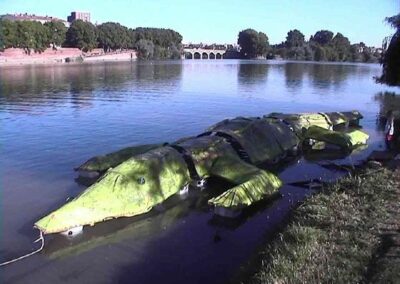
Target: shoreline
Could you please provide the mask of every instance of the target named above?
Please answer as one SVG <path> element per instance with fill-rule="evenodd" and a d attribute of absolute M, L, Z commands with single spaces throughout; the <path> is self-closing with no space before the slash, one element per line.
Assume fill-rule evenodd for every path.
<path fill-rule="evenodd" d="M 136 51 L 132 50 L 108 53 L 104 53 L 101 49 L 94 50 L 90 53 L 84 53 L 80 50 L 75 48 L 60 48 L 55 50 L 50 48 L 41 53 L 32 53 L 31 55 L 27 55 L 24 50 L 16 48 L 8 49 L 3 52 L 0 52 L 0 67 L 17 66 L 54 65 L 58 65 L 76 63 L 83 63 L 88 62 L 92 63 L 103 62 L 134 61 L 137 60 L 137 56 Z"/>
<path fill-rule="evenodd" d="M 33 59 L 27 60 L 16 60 L 2 61 L 2 58 L 0 56 L 0 68 L 5 67 L 15 67 L 38 66 L 59 66 L 66 65 L 92 63 L 115 62 L 135 62 L 140 61 L 136 58 L 124 58 L 126 59 L 118 58 L 108 58 L 98 57 L 94 58 L 92 57 L 88 57 L 82 60 L 77 58 L 67 63 L 65 60 L 56 60 L 52 59 L 44 60 L 37 60 Z M 380 63 L 348 62 L 340 62 L 318 61 L 309 61 L 277 60 L 264 60 L 268 63 L 280 63 L 278 64 L 287 63 L 316 64 L 329 65 L 376 65 Z M 196 60 L 174 59 L 169 61 L 205 62 L 214 62 L 214 60 Z M 231 60 L 237 60 L 250 61 L 250 59 L 224 59 L 224 61 Z M 161 59 L 162 60 L 139 60 L 142 61 L 168 61 L 170 59 L 165 60 Z M 254 59 L 254 61 L 262 61 L 258 59 Z"/>
<path fill-rule="evenodd" d="M 63 48 L 53 49 L 49 48 L 41 53 L 32 53 L 31 55 L 27 55 L 23 49 L 15 48 L 11 48 L 0 52 L 0 67 L 31 66 L 56 65 L 71 64 L 93 63 L 112 62 L 121 62 L 138 61 L 136 50 L 129 50 L 106 53 L 101 49 L 97 48 L 88 53 L 85 53 L 76 48 Z M 376 63 L 369 62 L 329 61 L 313 61 L 295 60 L 273 59 L 252 59 L 230 58 L 223 59 L 226 60 L 261 61 L 273 63 L 299 63 L 310 64 L 343 65 L 378 64 Z M 212 62 L 212 59 L 202 60 L 184 59 L 180 59 L 181 61 L 198 62 Z"/>
<path fill-rule="evenodd" d="M 282 230 L 273 239 L 266 240 L 262 246 L 249 261 L 245 263 L 244 268 L 232 282 L 247 283 L 266 283 L 337 282 L 372 282 L 391 283 L 400 277 L 400 273 L 395 267 L 400 264 L 399 250 L 400 238 L 400 224 L 397 218 L 400 211 L 400 167 L 394 170 L 389 170 L 383 167 L 376 169 L 366 168 L 356 175 L 342 178 L 336 182 L 325 187 L 305 201 L 298 207 L 294 209 L 286 224 L 282 226 Z"/>

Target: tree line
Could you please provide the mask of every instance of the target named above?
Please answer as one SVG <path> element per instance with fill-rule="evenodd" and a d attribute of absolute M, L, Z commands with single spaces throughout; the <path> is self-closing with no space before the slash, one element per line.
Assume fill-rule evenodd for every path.
<path fill-rule="evenodd" d="M 40 53 L 50 46 L 56 48 L 57 46 L 78 48 L 86 52 L 98 48 L 102 48 L 107 52 L 125 49 L 136 49 L 138 52 L 138 57 L 144 59 L 179 59 L 182 39 L 182 36 L 177 32 L 171 29 L 149 28 L 141 28 L 131 29 L 117 23 L 111 22 L 107 22 L 96 26 L 89 22 L 85 22 L 81 20 L 76 20 L 67 29 L 62 22 L 56 21 L 49 22 L 42 24 L 36 21 L 11 21 L 2 19 L 0 22 L 0 48 L 23 48 L 28 54 L 33 50 Z"/>
<path fill-rule="evenodd" d="M 60 46 L 65 40 L 66 27 L 60 22 L 48 22 L 43 25 L 39 22 L 35 21 L 18 21 L 14 22 L 7 20 L 0 20 L 0 49 L 15 47 L 25 49 L 28 54 L 32 49 L 36 52 L 40 52 L 48 48 L 51 44 L 55 46 Z"/>
<path fill-rule="evenodd" d="M 140 59 L 179 59 L 182 48 L 182 36 L 177 32 L 171 29 L 145 28 L 140 27 L 135 29 L 128 28 L 118 23 L 108 22 L 96 26 L 91 23 L 80 20 L 74 21 L 68 29 L 60 22 L 54 21 L 43 24 L 35 21 L 12 21 L 0 19 L 0 49 L 15 47 L 25 49 L 28 54 L 33 50 L 40 53 L 50 46 L 56 47 L 58 46 L 78 48 L 86 52 L 98 47 L 103 49 L 107 52 L 124 49 L 136 49 Z M 240 57 L 249 59 L 260 57 L 272 59 L 279 58 L 292 60 L 325 61 L 378 62 L 381 56 L 377 49 L 367 47 L 363 42 L 351 44 L 348 38 L 340 33 L 335 34 L 327 29 L 318 31 L 306 41 L 305 36 L 299 30 L 295 29 L 288 32 L 285 41 L 276 45 L 270 45 L 267 34 L 251 29 L 247 29 L 239 32 L 237 43 L 240 47 Z M 387 20 L 395 27 L 398 20 L 395 15 Z M 400 37 L 398 31 L 391 41 L 396 41 Z"/>
<path fill-rule="evenodd" d="M 335 34 L 328 30 L 322 30 L 318 31 L 306 41 L 305 36 L 297 29 L 291 30 L 287 33 L 286 40 L 279 44 L 273 45 L 269 45 L 268 36 L 264 33 L 256 31 L 252 29 L 247 29 L 239 32 L 237 44 L 238 43 L 240 47 L 240 54 L 242 58 L 251 58 L 264 57 L 270 59 L 280 58 L 288 60 L 322 61 L 357 62 L 378 62 L 381 56 L 377 49 L 366 46 L 363 42 L 351 44 L 348 38 L 340 33 Z"/>

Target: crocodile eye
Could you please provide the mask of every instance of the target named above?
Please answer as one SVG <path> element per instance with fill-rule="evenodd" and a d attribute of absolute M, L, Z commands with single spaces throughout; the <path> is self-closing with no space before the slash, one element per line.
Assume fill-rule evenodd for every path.
<path fill-rule="evenodd" d="M 145 178 L 143 177 L 141 177 L 137 179 L 138 184 L 142 184 L 141 185 L 145 183 Z"/>

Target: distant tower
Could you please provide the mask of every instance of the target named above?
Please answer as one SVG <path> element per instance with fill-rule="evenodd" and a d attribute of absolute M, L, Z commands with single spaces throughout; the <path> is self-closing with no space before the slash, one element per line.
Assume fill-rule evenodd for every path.
<path fill-rule="evenodd" d="M 75 12 L 71 12 L 71 15 L 67 17 L 67 21 L 71 23 L 76 20 L 84 20 L 82 21 L 90 22 L 90 13 L 83 12 L 79 12 L 73 11 Z"/>

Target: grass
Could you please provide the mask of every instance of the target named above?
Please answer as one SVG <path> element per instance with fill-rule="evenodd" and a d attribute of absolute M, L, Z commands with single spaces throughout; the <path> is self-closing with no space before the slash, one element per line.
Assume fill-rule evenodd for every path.
<path fill-rule="evenodd" d="M 400 233 L 398 224 L 400 197 L 400 171 L 392 172 L 385 169 L 377 171 L 368 170 L 355 177 L 345 178 L 327 187 L 304 202 L 301 206 L 294 210 L 294 214 L 288 225 L 271 244 L 267 245 L 260 255 L 257 272 L 246 282 L 257 283 L 358 283 L 368 282 L 393 283 L 400 281 L 399 266 L 399 255 L 398 243 L 388 241 L 388 237 L 396 239 Z"/>

